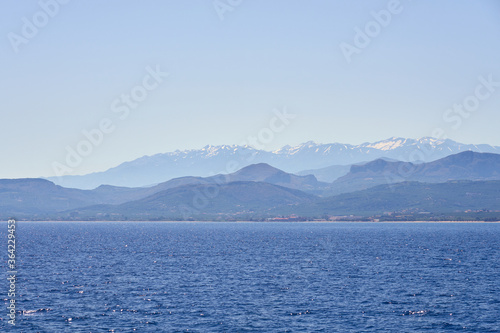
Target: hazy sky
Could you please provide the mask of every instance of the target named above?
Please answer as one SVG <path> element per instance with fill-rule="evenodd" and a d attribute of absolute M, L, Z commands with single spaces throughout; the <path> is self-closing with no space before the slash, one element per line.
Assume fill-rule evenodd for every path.
<path fill-rule="evenodd" d="M 0 153 L 2 162 L 0 178 L 52 176 L 54 161 L 64 164 L 69 149 L 91 152 L 71 168 L 71 174 L 82 174 L 103 170 L 140 156 L 176 150 L 200 148 L 208 144 L 239 144 L 272 126 L 276 108 L 295 115 L 264 147 L 270 150 L 311 140 L 324 143 L 339 142 L 356 144 L 397 136 L 415 138 L 432 135 L 437 128 L 442 135 L 461 142 L 500 145 L 500 2 L 496 0 L 399 1 L 269 0 L 212 0 L 140 1 L 115 0 L 55 1 L 2 1 L 0 5 L 1 138 Z M 85 143 L 85 130 L 94 134 L 90 149 Z M 91 131 L 98 128 L 102 136 Z"/>

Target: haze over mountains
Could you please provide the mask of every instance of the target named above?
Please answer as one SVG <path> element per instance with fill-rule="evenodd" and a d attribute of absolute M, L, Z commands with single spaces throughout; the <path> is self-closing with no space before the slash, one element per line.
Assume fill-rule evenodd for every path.
<path fill-rule="evenodd" d="M 434 218 L 440 214 L 463 217 L 471 212 L 483 218 L 493 218 L 500 214 L 500 155 L 467 151 L 431 162 L 417 164 L 379 159 L 363 164 L 351 166 L 348 173 L 333 182 L 319 182 L 314 175 L 300 176 L 288 173 L 264 163 L 253 164 L 230 174 L 221 174 L 208 177 L 195 177 L 191 176 L 175 178 L 151 187 L 141 187 L 133 188 L 104 185 L 92 190 L 65 188 L 43 179 L 11 179 L 0 180 L 0 218 L 16 217 L 25 219 L 108 220 L 194 219 L 211 220 L 270 218 L 277 216 L 301 215 L 306 218 L 343 214 L 349 215 L 370 216 L 380 215 L 401 216 L 429 213 Z"/>
<path fill-rule="evenodd" d="M 445 220 L 458 217 L 471 220 L 478 217 L 486 217 L 491 220 L 499 221 L 500 215 L 500 181 L 452 181 L 440 183 L 405 182 L 394 184 L 385 184 L 358 191 L 320 199 L 313 202 L 302 203 L 293 208 L 293 212 L 302 216 L 320 216 L 343 215 L 374 216 L 378 215 L 388 220 L 409 219 L 438 219 L 442 215 Z M 275 214 L 288 214 L 291 210 L 287 207 L 280 207 L 274 210 Z"/>
<path fill-rule="evenodd" d="M 452 180 L 500 180 L 500 155 L 487 153 L 477 153 L 470 151 L 462 153 L 451 155 L 433 162 L 417 164 L 406 162 L 392 162 L 380 159 L 361 165 L 353 165 L 348 173 L 334 181 L 331 187 L 330 195 L 357 191 L 384 184 L 392 184 L 407 181 L 416 181 L 426 183 L 443 183 Z"/>
<path fill-rule="evenodd" d="M 318 179 L 329 182 L 346 174 L 352 164 L 371 161 L 380 158 L 413 162 L 419 160 L 427 162 L 436 160 L 452 154 L 470 150 L 477 152 L 500 153 L 500 147 L 483 144 L 481 145 L 464 144 L 449 140 L 439 140 L 432 138 L 417 139 L 393 138 L 373 143 L 364 143 L 360 145 L 353 145 L 337 143 L 325 144 L 317 144 L 313 142 L 308 142 L 294 147 L 286 146 L 273 152 L 258 150 L 248 146 L 225 145 L 221 146 L 209 146 L 196 150 L 179 151 L 142 157 L 133 161 L 123 163 L 106 171 L 80 176 L 67 176 L 46 178 L 57 184 L 66 187 L 86 189 L 92 189 L 104 184 L 110 185 L 132 187 L 148 186 L 160 183 L 176 177 L 191 176 L 205 177 L 222 173 L 228 174 L 249 165 L 259 163 L 267 163 L 286 172 L 304 175 L 301 171 L 308 170 L 307 174 L 316 174 L 314 169 L 331 168 L 339 169 L 337 173 L 326 177 L 318 175 Z"/>
<path fill-rule="evenodd" d="M 85 190 L 62 187 L 44 179 L 0 179 L 0 212 L 5 215 L 31 216 L 35 215 L 40 216 L 95 205 L 119 205 L 146 198 L 161 192 L 176 193 L 168 190 L 183 188 L 188 188 L 190 192 L 196 194 L 195 189 L 214 188 L 218 189 L 223 185 L 237 182 L 260 183 L 268 190 L 274 189 L 268 184 L 285 187 L 287 192 L 290 189 L 300 189 L 300 196 L 311 197 L 306 192 L 314 193 L 330 184 L 317 182 L 314 176 L 300 176 L 289 174 L 265 164 L 261 163 L 245 167 L 234 173 L 227 175 L 217 175 L 209 177 L 181 177 L 170 180 L 151 187 L 143 187 L 133 188 L 102 185 L 92 190 Z M 269 202 L 269 193 L 262 189 L 258 191 L 263 202 Z M 168 203 L 179 201 L 176 199 Z M 275 189 L 272 194 L 276 195 Z"/>

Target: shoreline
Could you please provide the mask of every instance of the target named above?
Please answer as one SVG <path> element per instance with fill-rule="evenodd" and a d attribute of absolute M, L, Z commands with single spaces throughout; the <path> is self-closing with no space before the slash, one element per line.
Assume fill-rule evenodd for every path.
<path fill-rule="evenodd" d="M 411 224 L 424 223 L 445 223 L 480 224 L 498 224 L 500 221 L 428 221 L 424 220 L 414 221 L 380 221 L 376 222 L 372 221 L 243 221 L 245 220 L 239 221 L 174 221 L 170 220 L 158 221 L 111 221 L 107 220 L 91 221 L 82 220 L 78 221 L 62 221 L 40 220 L 31 220 L 27 221 L 21 220 L 16 220 L 16 222 L 29 223 L 262 223 L 270 224 L 291 223 L 332 223 L 330 224 L 340 223 L 347 224 L 345 223 L 360 224 L 358 223 L 373 224 L 398 223 L 407 223 Z M 2 221 L 6 223 L 8 221 Z"/>

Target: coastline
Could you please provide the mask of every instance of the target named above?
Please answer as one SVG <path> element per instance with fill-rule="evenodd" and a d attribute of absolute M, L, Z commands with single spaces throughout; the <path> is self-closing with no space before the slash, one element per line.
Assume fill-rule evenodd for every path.
<path fill-rule="evenodd" d="M 389 223 L 394 224 L 412 224 L 427 223 L 431 224 L 444 223 L 479 224 L 498 224 L 500 221 L 428 221 L 424 220 L 414 221 L 381 221 L 377 222 L 371 221 L 244 221 L 246 220 L 238 221 L 174 221 L 170 220 L 158 221 L 144 221 L 146 220 L 128 221 L 104 220 L 94 221 L 78 220 L 80 221 L 38 220 L 16 220 L 16 222 L 29 223 L 250 223 L 273 224 L 281 224 L 285 223 L 289 224 L 306 223 L 311 224 L 315 223 L 342 224 L 357 224 L 361 223 L 368 224 L 385 224 Z"/>

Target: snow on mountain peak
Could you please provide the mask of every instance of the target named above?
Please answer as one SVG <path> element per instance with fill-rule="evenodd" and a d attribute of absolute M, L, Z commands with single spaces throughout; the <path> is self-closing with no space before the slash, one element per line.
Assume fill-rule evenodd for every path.
<path fill-rule="evenodd" d="M 431 137 L 423 137 L 417 140 L 417 141 L 422 144 L 429 144 L 433 146 L 437 146 L 445 142 L 445 140 L 442 140 Z"/>
<path fill-rule="evenodd" d="M 73 176 L 54 177 L 49 180 L 59 185 L 70 187 L 89 189 L 105 184 L 120 186 L 137 187 L 162 182 L 172 178 L 188 176 L 209 176 L 216 172 L 227 169 L 227 165 L 236 165 L 243 167 L 249 164 L 266 163 L 285 171 L 294 173 L 304 170 L 318 169 L 334 166 L 362 163 L 380 158 L 387 158 L 404 161 L 413 161 L 415 152 L 422 152 L 420 158 L 424 161 L 430 161 L 467 150 L 500 154 L 500 146 L 462 144 L 449 139 L 445 140 L 427 137 L 417 139 L 393 138 L 376 142 L 369 142 L 356 145 L 337 143 L 317 144 L 311 141 L 292 147 L 286 146 L 272 152 L 247 145 L 228 145 L 218 146 L 208 145 L 200 149 L 180 150 L 149 156 L 145 156 L 119 165 L 106 171 L 77 177 Z"/>
<path fill-rule="evenodd" d="M 392 150 L 397 148 L 403 146 L 406 141 L 406 139 L 402 138 L 391 137 L 390 139 L 377 142 L 366 145 L 366 147 L 371 148 L 372 148 L 384 151 Z"/>
<path fill-rule="evenodd" d="M 308 141 L 294 146 L 286 145 L 278 149 L 268 152 L 274 155 L 295 155 L 298 153 L 305 152 L 326 155 L 340 151 L 356 149 L 363 149 L 367 154 L 366 147 L 384 152 L 388 152 L 400 148 L 407 146 L 420 145 L 425 144 L 434 147 L 438 147 L 447 141 L 429 137 L 423 137 L 419 139 L 408 139 L 400 137 L 392 137 L 388 139 L 370 143 L 366 142 L 359 145 L 349 145 L 337 143 L 325 144 L 319 144 L 313 141 Z M 214 156 L 223 153 L 237 153 L 239 149 L 248 150 L 256 150 L 256 148 L 247 144 L 243 145 L 207 145 L 200 150 L 192 149 L 194 150 L 176 151 L 174 155 L 184 155 L 188 153 L 200 153 L 207 157 Z"/>

